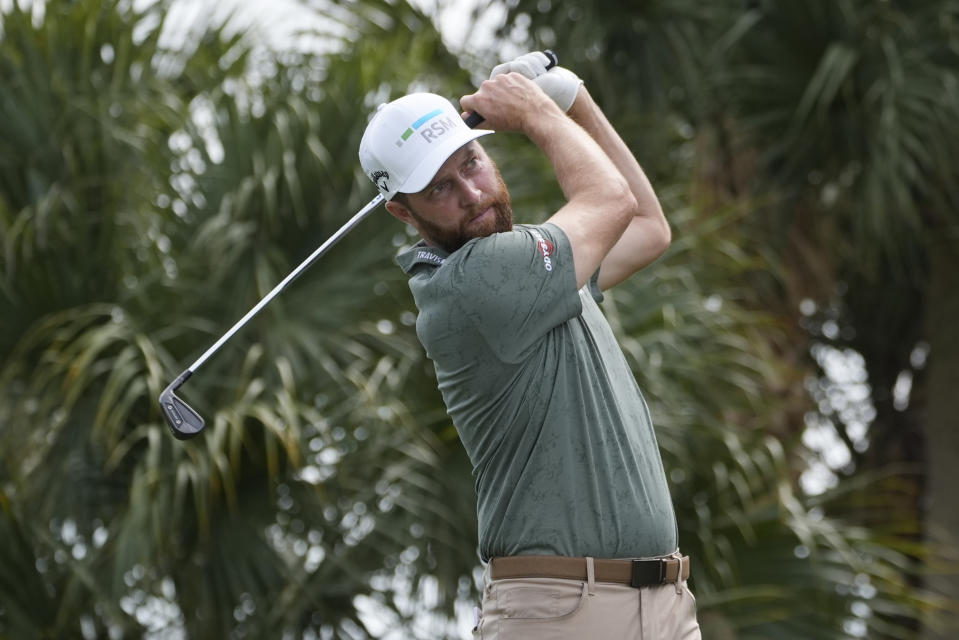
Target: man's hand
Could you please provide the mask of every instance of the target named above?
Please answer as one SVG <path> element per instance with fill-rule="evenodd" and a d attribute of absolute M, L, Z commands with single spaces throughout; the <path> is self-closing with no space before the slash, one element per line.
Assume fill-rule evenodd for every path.
<path fill-rule="evenodd" d="M 474 112 L 482 114 L 484 121 L 480 127 L 493 129 L 497 131 L 512 131 L 530 134 L 533 129 L 545 126 L 550 117 L 565 118 L 550 98 L 532 81 L 517 73 L 505 73 L 483 82 L 476 93 L 461 97 L 460 104 L 464 112 Z"/>
<path fill-rule="evenodd" d="M 538 51 L 525 54 L 511 61 L 495 66 L 491 73 L 490 80 L 498 75 L 513 72 L 518 73 L 535 82 L 560 108 L 564 113 L 568 112 L 574 103 L 583 82 L 576 74 L 562 67 L 557 66 L 547 70 L 550 59 L 543 53 Z"/>

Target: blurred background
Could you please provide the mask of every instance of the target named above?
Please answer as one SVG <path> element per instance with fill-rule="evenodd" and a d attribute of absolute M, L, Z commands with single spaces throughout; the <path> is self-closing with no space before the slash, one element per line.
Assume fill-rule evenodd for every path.
<path fill-rule="evenodd" d="M 529 50 L 551 47 L 582 79 L 648 171 L 674 230 L 667 255 L 609 294 L 604 307 L 651 407 L 680 523 L 681 547 L 694 558 L 692 582 L 705 639 L 942 639 L 959 637 L 959 432 L 953 403 L 959 390 L 959 123 L 959 2 L 949 0 L 657 1 L 634 2 L 323 0 L 240 2 L 149 0 L 0 0 L 0 638 L 468 638 L 480 579 L 471 471 L 415 334 L 413 301 L 393 257 L 413 236 L 383 211 L 368 219 L 226 345 L 182 391 L 209 423 L 203 435 L 184 444 L 171 438 L 155 400 L 162 389 L 376 192 L 358 167 L 357 147 L 369 113 L 379 103 L 419 88 L 456 98 L 473 90 L 495 64 Z M 539 222 L 559 206 L 561 195 L 544 158 L 520 135 L 486 138 L 510 186 L 520 221 Z"/>

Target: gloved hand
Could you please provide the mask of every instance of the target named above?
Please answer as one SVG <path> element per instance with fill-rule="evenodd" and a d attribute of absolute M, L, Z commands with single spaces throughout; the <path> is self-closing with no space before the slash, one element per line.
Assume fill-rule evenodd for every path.
<path fill-rule="evenodd" d="M 565 68 L 557 66 L 547 70 L 546 66 L 549 62 L 548 56 L 538 51 L 522 55 L 509 62 L 503 63 L 493 68 L 490 78 L 503 73 L 517 72 L 534 81 L 564 112 L 568 112 L 575 100 L 580 87 L 584 82 L 574 73 Z"/>

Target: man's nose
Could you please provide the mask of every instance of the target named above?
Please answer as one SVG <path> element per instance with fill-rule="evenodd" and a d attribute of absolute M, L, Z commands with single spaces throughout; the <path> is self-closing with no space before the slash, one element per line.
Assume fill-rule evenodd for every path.
<path fill-rule="evenodd" d="M 483 193 L 471 180 L 462 180 L 460 186 L 459 192 L 461 205 L 466 206 L 475 204 L 481 201 Z"/>

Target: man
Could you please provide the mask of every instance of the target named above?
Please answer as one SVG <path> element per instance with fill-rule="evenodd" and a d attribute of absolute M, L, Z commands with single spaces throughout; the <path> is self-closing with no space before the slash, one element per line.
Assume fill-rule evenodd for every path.
<path fill-rule="evenodd" d="M 379 108 L 360 143 L 361 165 L 388 200 L 386 210 L 418 231 L 423 241 L 399 256 L 418 307 L 417 333 L 435 367 L 439 388 L 473 466 L 478 503 L 480 553 L 488 568 L 481 616 L 474 634 L 484 638 L 700 638 L 694 599 L 686 587 L 690 561 L 678 553 L 676 522 L 647 406 L 598 304 L 601 294 L 662 255 L 670 242 L 670 231 L 657 199 L 637 161 L 573 73 L 558 66 L 547 71 L 545 54 L 531 53 L 498 67 L 476 93 L 461 98 L 462 109 L 483 115 L 483 129 L 470 130 L 448 101 L 432 94 L 412 94 Z M 541 226 L 513 225 L 509 195 L 496 166 L 476 139 L 494 130 L 524 133 L 549 158 L 567 202 Z"/>

